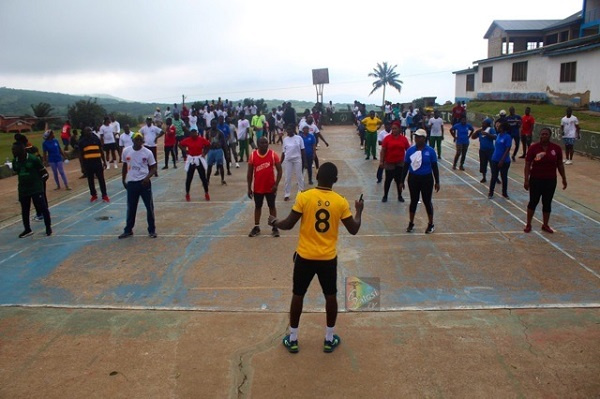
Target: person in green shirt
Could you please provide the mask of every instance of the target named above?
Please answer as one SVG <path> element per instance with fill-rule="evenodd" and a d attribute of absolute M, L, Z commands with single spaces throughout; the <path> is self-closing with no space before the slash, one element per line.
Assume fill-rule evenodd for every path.
<path fill-rule="evenodd" d="M 264 130 L 264 125 L 266 122 L 266 117 L 262 114 L 262 110 L 258 109 L 257 114 L 253 116 L 251 122 L 251 126 L 256 134 L 256 138 L 257 142 L 263 136 Z"/>
<path fill-rule="evenodd" d="M 34 155 L 27 153 L 24 144 L 16 141 L 12 147 L 12 152 L 14 157 L 13 164 L 13 170 L 18 176 L 18 194 L 22 212 L 22 220 L 24 227 L 24 231 L 17 237 L 22 238 L 33 235 L 30 224 L 30 210 L 32 201 L 36 209 L 41 210 L 46 228 L 46 235 L 49 236 L 52 234 L 50 214 L 44 196 L 44 180 L 47 180 L 49 176 L 40 159 Z"/>

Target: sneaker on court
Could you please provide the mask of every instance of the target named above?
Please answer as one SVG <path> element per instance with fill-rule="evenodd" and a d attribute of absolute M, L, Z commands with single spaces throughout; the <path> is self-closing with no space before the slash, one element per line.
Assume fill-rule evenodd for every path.
<path fill-rule="evenodd" d="M 236 168 L 240 168 L 240 166 L 238 162 L 237 161 L 235 166 Z"/>
<path fill-rule="evenodd" d="M 486 183 L 487 181 L 485 177 L 481 180 L 480 179 L 480 183 Z"/>
<path fill-rule="evenodd" d="M 107 195 L 103 195 L 102 198 L 103 202 L 108 203 L 110 202 L 110 200 L 108 196 Z"/>
<path fill-rule="evenodd" d="M 425 232 L 426 234 L 430 234 L 434 232 L 435 231 L 435 227 L 434 224 L 428 224 L 427 228 Z"/>
<path fill-rule="evenodd" d="M 260 230 L 259 226 L 254 226 L 250 233 L 249 232 L 249 237 L 254 237 L 260 234 Z"/>
<path fill-rule="evenodd" d="M 409 223 L 409 224 L 406 230 L 407 233 L 410 233 L 414 231 L 414 223 L 410 222 Z"/>
<path fill-rule="evenodd" d="M 205 193 L 205 199 L 206 201 L 210 201 L 210 197 L 209 193 Z"/>
<path fill-rule="evenodd" d="M 91 201 L 92 203 L 97 201 L 98 199 L 97 195 L 92 195 L 90 199 L 90 203 Z"/>
<path fill-rule="evenodd" d="M 34 234 L 32 230 L 30 229 L 26 229 L 28 230 L 25 230 L 17 237 L 22 238 L 28 237 Z"/>
<path fill-rule="evenodd" d="M 401 194 L 398 198 L 398 201 L 403 203 L 404 201 L 405 203 L 405 200 Z"/>
<path fill-rule="evenodd" d="M 573 163 L 573 161 L 572 160 L 568 160 L 564 163 L 567 165 L 572 165 Z"/>
<path fill-rule="evenodd" d="M 382 202 L 384 203 L 388 201 L 388 200 L 387 196 L 384 195 L 381 200 L 381 202 Z"/>
<path fill-rule="evenodd" d="M 462 171 L 465 171 L 464 165 L 463 167 L 462 165 L 458 168 Z"/>
<path fill-rule="evenodd" d="M 283 339 L 282 344 L 287 348 L 290 353 L 298 353 L 299 349 L 298 342 L 298 340 L 292 341 L 290 339 L 290 335 L 286 335 Z"/>
<path fill-rule="evenodd" d="M 149 237 L 152 238 L 157 238 L 157 234 L 154 232 L 150 233 L 149 232 Z"/>
<path fill-rule="evenodd" d="M 34 221 L 39 222 L 43 221 L 44 220 L 42 215 L 37 216 L 37 214 L 33 219 Z"/>
<path fill-rule="evenodd" d="M 131 237 L 133 236 L 133 232 L 126 232 L 122 233 L 122 234 L 118 236 L 118 239 L 122 239 L 126 238 Z"/>
<path fill-rule="evenodd" d="M 119 167 L 117 162 L 114 162 L 114 169 L 118 169 Z"/>
<path fill-rule="evenodd" d="M 526 226 L 524 228 L 524 232 L 526 233 L 530 233 L 532 229 L 531 225 L 530 224 L 526 224 Z"/>
<path fill-rule="evenodd" d="M 160 169 L 162 170 L 164 170 L 168 169 L 168 166 L 165 166 Z"/>
<path fill-rule="evenodd" d="M 326 353 L 330 353 L 333 352 L 336 347 L 341 343 L 341 339 L 338 335 L 334 334 L 332 340 L 330 341 L 325 340 L 324 343 L 324 347 L 323 351 Z"/>
<path fill-rule="evenodd" d="M 225 180 L 221 180 L 221 185 L 227 185 L 226 181 Z"/>
<path fill-rule="evenodd" d="M 46 234 L 47 236 L 51 236 L 53 232 L 51 227 L 46 227 Z"/>
<path fill-rule="evenodd" d="M 280 237 L 280 233 L 277 227 L 273 227 L 272 232 L 272 236 L 275 237 Z"/>
<path fill-rule="evenodd" d="M 185 197 L 186 201 L 188 202 L 192 201 L 191 200 L 190 194 L 186 194 Z"/>

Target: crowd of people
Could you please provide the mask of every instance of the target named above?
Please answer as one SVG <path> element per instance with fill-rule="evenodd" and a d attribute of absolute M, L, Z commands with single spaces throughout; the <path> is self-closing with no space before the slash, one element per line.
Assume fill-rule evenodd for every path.
<path fill-rule="evenodd" d="M 141 197 L 146 209 L 148 237 L 157 238 L 151 180 L 158 175 L 158 139 L 164 136 L 164 170 L 183 161 L 185 170 L 184 199 L 191 202 L 191 185 L 197 171 L 201 181 L 205 200 L 210 201 L 210 182 L 214 166 L 222 186 L 228 185 L 225 179 L 246 160 L 247 196 L 254 201 L 254 225 L 248 235 L 253 238 L 261 234 L 260 223 L 263 205 L 266 198 L 272 237 L 279 237 L 280 229 L 289 230 L 300 220 L 300 237 L 294 257 L 293 292 L 290 309 L 290 329 L 282 343 L 291 354 L 299 351 L 298 331 L 304 296 L 316 273 L 325 297 L 327 319 L 323 351 L 330 353 L 342 342 L 334 332 L 337 314 L 337 239 L 340 221 L 352 235 L 360 230 L 363 205 L 362 195 L 355 203 L 356 214 L 352 215 L 348 201 L 331 189 L 338 179 L 338 168 L 330 162 L 319 165 L 317 150 L 320 141 L 329 146 L 321 130 L 322 105 L 318 105 L 311 111 L 307 109 L 299 119 L 290 102 L 268 111 L 251 105 L 245 107 L 219 101 L 197 109 L 174 105 L 163 113 L 158 109 L 135 133 L 127 123 L 123 127 L 113 118 L 107 116 L 98 128 L 84 127 L 80 138 L 67 120 L 61 131 L 62 148 L 51 130 L 44 132 L 41 152 L 21 134 L 15 135 L 13 168 L 18 176 L 18 190 L 24 229 L 19 238 L 32 236 L 29 214 L 32 202 L 36 211 L 35 220 L 45 221 L 46 235 L 53 235 L 45 187 L 50 176 L 45 167 L 50 165 L 57 190 L 70 188 L 64 169 L 69 147 L 79 158 L 83 178 L 87 178 L 91 203 L 99 200 L 94 182 L 98 180 L 102 201 L 110 203 L 103 172 L 112 164 L 121 170 L 122 183 L 127 193 L 126 225 L 119 239 L 133 236 L 138 204 Z M 541 128 L 539 142 L 531 143 L 535 121 L 528 106 L 522 118 L 510 106 L 508 114 L 502 109 L 496 119 L 485 118 L 478 129 L 467 123 L 466 106 L 458 103 L 452 110 L 452 122 L 449 132 L 456 146 L 451 169 L 464 171 L 470 140 L 479 140 L 479 154 L 481 183 L 487 183 L 487 168 L 491 170 L 488 198 L 493 198 L 496 184 L 502 183 L 502 196 L 508 199 L 508 170 L 521 148 L 524 165 L 524 189 L 530 191 L 524 232 L 529 233 L 537 205 L 542 202 L 543 232 L 554 233 L 549 224 L 552 201 L 557 184 L 557 171 L 562 179 L 562 189 L 568 188 L 564 165 L 572 164 L 574 140 L 579 137 L 579 124 L 570 107 L 561 122 L 566 157 L 560 147 L 550 141 L 551 131 L 547 128 Z M 440 190 L 441 143 L 444 138 L 444 123 L 438 111 L 431 113 L 413 107 L 403 110 L 396 105 L 386 104 L 380 117 L 373 111 L 366 113 L 364 105 L 357 103 L 353 111 L 361 146 L 368 160 L 377 160 L 376 182 L 384 184 L 382 202 L 387 203 L 392 180 L 395 184 L 398 202 L 404 202 L 403 192 L 407 183 L 410 196 L 407 233 L 414 232 L 417 206 L 422 202 L 427 214 L 426 235 L 435 232 L 432 194 Z M 284 181 L 284 201 L 290 201 L 294 182 L 298 192 L 290 214 L 283 220 L 277 220 L 276 198 L 280 181 Z M 304 175 L 306 170 L 309 186 L 313 185 L 313 164 L 316 169 L 316 188 L 307 190 Z M 325 112 L 331 123 L 334 108 L 330 101 Z M 281 154 L 270 148 L 270 144 L 281 145 Z"/>

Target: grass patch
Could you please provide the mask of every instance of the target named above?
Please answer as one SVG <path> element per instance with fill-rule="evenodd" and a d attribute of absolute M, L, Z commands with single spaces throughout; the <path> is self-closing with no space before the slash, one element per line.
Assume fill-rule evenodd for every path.
<path fill-rule="evenodd" d="M 527 106 L 531 107 L 531 113 L 538 123 L 559 126 L 561 118 L 566 115 L 566 107 L 562 106 L 547 104 L 525 103 L 495 102 L 479 101 L 472 101 L 468 103 L 468 110 L 474 112 L 492 115 L 497 115 L 502 108 L 508 112 L 510 105 L 514 106 L 516 113 L 522 116 Z M 579 119 L 581 129 L 591 131 L 600 132 L 600 116 L 593 115 L 587 111 L 576 111 L 572 113 Z M 448 110 L 452 110 L 450 106 Z"/>
<path fill-rule="evenodd" d="M 0 164 L 4 164 L 7 158 L 12 161 L 13 157 L 12 152 L 12 145 L 14 142 L 14 133 L 0 133 Z M 42 152 L 42 140 L 43 131 L 38 131 L 34 132 L 26 132 L 24 133 L 27 137 L 30 143 L 31 143 L 35 146 Z"/>

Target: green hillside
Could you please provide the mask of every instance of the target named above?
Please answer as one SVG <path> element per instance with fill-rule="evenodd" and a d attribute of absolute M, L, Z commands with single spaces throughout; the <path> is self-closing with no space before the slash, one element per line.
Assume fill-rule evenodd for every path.
<path fill-rule="evenodd" d="M 0 87 L 0 114 L 5 115 L 32 115 L 31 104 L 35 105 L 42 102 L 50 104 L 53 108 L 52 116 L 66 116 L 68 107 L 80 100 L 88 100 L 94 96 L 82 96 L 57 93 L 28 90 L 12 89 L 4 87 Z M 151 116 L 156 107 L 160 107 L 164 112 L 167 106 L 172 106 L 172 104 L 160 103 L 144 103 L 123 101 L 112 96 L 106 95 L 108 97 L 97 97 L 97 103 L 105 108 L 108 113 L 116 112 L 128 114 L 134 117 Z M 291 100 L 284 101 L 291 101 L 294 107 L 299 114 L 306 109 L 310 109 L 314 106 L 314 102 L 307 101 Z M 265 101 L 269 109 L 276 107 L 282 104 L 284 100 L 272 99 Z M 336 109 L 340 111 L 347 109 L 348 104 L 334 103 Z M 207 99 L 188 99 L 187 103 L 191 104 L 197 101 L 204 101 Z M 242 99 L 229 100 L 234 104 L 244 101 Z M 376 105 L 368 104 L 367 109 L 376 109 Z M 209 102 L 214 99 L 208 99 Z"/>

